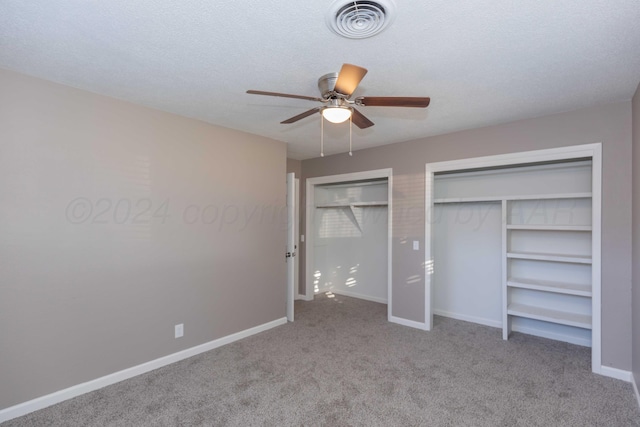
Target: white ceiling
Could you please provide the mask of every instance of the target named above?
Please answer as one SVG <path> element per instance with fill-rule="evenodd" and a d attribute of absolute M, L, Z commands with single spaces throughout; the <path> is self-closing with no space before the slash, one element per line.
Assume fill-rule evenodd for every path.
<path fill-rule="evenodd" d="M 632 97 L 640 79 L 640 2 L 636 0 L 395 0 L 397 14 L 394 22 L 383 32 L 371 38 L 355 40 L 338 37 L 325 25 L 325 14 L 335 0 L 207 0 L 175 1 L 165 0 L 1 0 L 0 5 L 0 67 L 194 118 L 288 142 L 288 156 L 301 159 L 319 156 L 320 118 L 317 114 L 287 126 L 278 122 L 316 106 L 310 101 L 249 95 L 244 92 L 251 89 L 318 96 L 317 79 L 324 74 L 338 71 L 346 61 L 369 69 L 355 95 L 384 96 L 431 96 L 428 109 L 365 107 L 359 109 L 377 125 L 361 131 L 354 126 L 354 150 L 628 99 Z M 325 154 L 348 151 L 348 124 L 325 125 Z"/>

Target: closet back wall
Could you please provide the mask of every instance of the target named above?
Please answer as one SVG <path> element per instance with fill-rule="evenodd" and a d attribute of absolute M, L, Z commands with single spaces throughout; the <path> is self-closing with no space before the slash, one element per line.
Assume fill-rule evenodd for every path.
<path fill-rule="evenodd" d="M 302 161 L 303 178 L 388 168 L 393 168 L 393 205 L 392 316 L 424 322 L 424 172 L 426 163 L 598 142 L 603 142 L 602 258 L 602 365 L 625 370 L 631 370 L 631 106 L 631 102 L 622 102 L 471 130 L 357 151 L 350 157 L 344 154 Z M 421 240 L 420 251 L 412 250 L 411 240 Z M 304 198 L 300 207 L 305 208 Z M 306 273 L 301 272 L 302 282 Z M 301 212 L 302 222 L 306 216 Z"/>
<path fill-rule="evenodd" d="M 285 202 L 285 144 L 139 106 L 0 69 L 0 385 L 1 409 L 284 317 L 286 305 L 286 279 L 284 258 L 286 218 L 277 216 Z M 184 338 L 174 339 L 174 325 L 184 323 Z M 246 222 L 245 212 L 257 212 Z"/>
<path fill-rule="evenodd" d="M 387 180 L 370 182 L 335 185 L 315 186 L 315 194 L 314 261 L 314 292 L 333 291 L 331 292 L 387 304 L 388 284 L 388 213 L 388 187 Z"/>

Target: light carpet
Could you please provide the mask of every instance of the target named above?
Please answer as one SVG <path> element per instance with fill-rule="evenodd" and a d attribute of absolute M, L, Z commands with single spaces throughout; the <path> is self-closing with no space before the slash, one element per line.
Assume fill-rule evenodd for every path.
<path fill-rule="evenodd" d="M 67 401 L 3 424 L 8 426 L 282 426 L 640 426 L 640 413 L 630 384 L 590 373 L 590 349 L 516 333 L 509 341 L 503 341 L 498 329 L 436 316 L 433 332 L 426 332 L 386 322 L 386 305 L 336 295 L 333 299 L 322 295 L 311 302 L 296 301 L 296 321 L 140 376 Z"/>

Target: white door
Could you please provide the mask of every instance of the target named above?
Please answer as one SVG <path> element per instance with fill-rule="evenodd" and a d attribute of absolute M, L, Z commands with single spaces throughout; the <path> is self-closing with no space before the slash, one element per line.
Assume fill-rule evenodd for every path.
<path fill-rule="evenodd" d="M 300 182 L 299 178 L 295 178 L 295 203 L 294 230 L 294 250 L 296 254 L 294 258 L 294 299 L 299 299 L 299 262 L 300 258 L 298 255 L 298 248 L 300 245 L 300 199 Z"/>
<path fill-rule="evenodd" d="M 287 320 L 293 322 L 294 318 L 295 278 L 296 241 L 295 237 L 297 232 L 295 225 L 296 196 L 295 187 L 295 177 L 294 173 L 287 173 L 287 251 L 286 255 L 287 267 Z"/>

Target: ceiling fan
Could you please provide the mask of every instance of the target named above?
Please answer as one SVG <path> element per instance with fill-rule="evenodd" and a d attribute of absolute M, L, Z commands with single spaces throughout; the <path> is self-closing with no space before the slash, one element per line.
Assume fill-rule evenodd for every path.
<path fill-rule="evenodd" d="M 341 123 L 351 118 L 353 124 L 363 129 L 375 124 L 353 107 L 355 105 L 361 107 L 373 106 L 380 107 L 401 107 L 426 108 L 430 102 L 430 97 L 382 97 L 362 96 L 349 100 L 368 70 L 358 66 L 344 63 L 339 73 L 330 73 L 323 76 L 318 80 L 318 87 L 321 93 L 321 97 L 317 97 L 251 90 L 247 90 L 248 94 L 282 97 L 308 100 L 321 102 L 326 105 L 316 107 L 281 122 L 281 124 L 291 124 L 318 112 L 322 114 L 324 118 L 333 123 Z"/>

